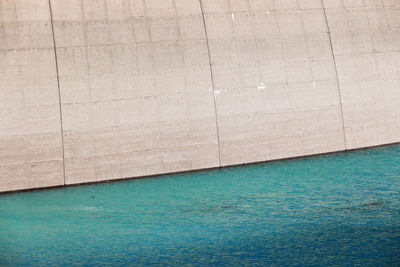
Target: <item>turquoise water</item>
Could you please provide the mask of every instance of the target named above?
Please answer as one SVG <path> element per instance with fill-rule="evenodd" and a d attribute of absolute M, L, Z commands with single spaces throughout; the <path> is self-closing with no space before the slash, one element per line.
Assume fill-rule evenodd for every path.
<path fill-rule="evenodd" d="M 260 266 L 271 265 L 282 266 L 295 265 L 318 266 L 334 265 L 351 266 L 400 266 L 400 145 L 314 157 L 154 178 L 30 192 L 0 195 L 0 266 L 31 265 L 47 266 L 52 265 L 173 265 L 218 266 L 237 265 Z"/>

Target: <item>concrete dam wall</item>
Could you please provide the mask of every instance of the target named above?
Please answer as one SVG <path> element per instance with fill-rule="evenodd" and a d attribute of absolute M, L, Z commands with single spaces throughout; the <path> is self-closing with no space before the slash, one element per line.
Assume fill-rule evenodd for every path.
<path fill-rule="evenodd" d="M 400 0 L 108 0 L 0 0 L 0 191 L 7 191 L 82 183 L 201 169 L 323 153 L 400 142 Z"/>

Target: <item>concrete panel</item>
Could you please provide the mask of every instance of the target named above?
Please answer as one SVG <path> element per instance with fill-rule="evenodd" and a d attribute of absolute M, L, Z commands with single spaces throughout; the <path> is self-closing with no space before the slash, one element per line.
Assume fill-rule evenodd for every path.
<path fill-rule="evenodd" d="M 332 42 L 337 65 L 338 74 L 342 97 L 344 120 L 347 146 L 350 149 L 399 142 L 400 134 L 400 1 L 343 1 L 325 0 L 326 11 L 332 38 Z"/>
<path fill-rule="evenodd" d="M 336 151 L 345 149 L 340 102 L 334 64 L 324 12 L 320 1 L 254 1 L 202 0 L 210 51 L 218 119 L 221 160 L 221 165 L 230 165 Z"/>
<path fill-rule="evenodd" d="M 50 16 L 48 2 L 47 0 L 17 1 L 0 0 L 0 7 L 0 191 L 6 191 L 59 185 L 63 184 L 62 142 L 61 138 L 58 87 Z"/>
<path fill-rule="evenodd" d="M 63 121 L 65 152 L 66 184 L 70 184 L 215 167 L 219 166 L 217 136 L 214 103 L 206 42 L 200 6 L 197 0 L 96 1 L 82 0 L 67 1 L 61 0 L 51 0 L 55 31 L 55 37 L 59 68 Z"/>

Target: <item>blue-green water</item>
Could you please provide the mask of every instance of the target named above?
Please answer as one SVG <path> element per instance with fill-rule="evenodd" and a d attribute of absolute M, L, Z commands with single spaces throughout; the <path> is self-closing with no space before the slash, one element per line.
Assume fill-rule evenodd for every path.
<path fill-rule="evenodd" d="M 219 266 L 238 265 L 263 266 L 267 265 L 286 266 L 291 265 L 324 266 L 328 265 L 363 266 L 400 266 L 400 145 L 300 159 L 145 179 L 104 184 L 0 195 L 0 266 L 31 265 L 173 265 Z"/>

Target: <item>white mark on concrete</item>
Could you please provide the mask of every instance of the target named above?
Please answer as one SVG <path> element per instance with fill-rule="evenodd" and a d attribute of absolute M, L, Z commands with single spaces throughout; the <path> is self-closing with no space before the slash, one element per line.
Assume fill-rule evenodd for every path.
<path fill-rule="evenodd" d="M 263 82 L 262 84 L 261 82 L 261 84 L 257 86 L 257 90 L 260 91 L 264 91 L 266 87 Z"/>
<path fill-rule="evenodd" d="M 214 97 L 215 97 L 222 92 L 220 91 L 222 90 L 215 90 L 214 93 Z"/>
<path fill-rule="evenodd" d="M 234 23 L 235 21 L 235 16 L 233 12 L 232 14 L 232 19 Z"/>
<path fill-rule="evenodd" d="M 316 88 L 316 81 L 313 82 L 313 87 Z"/>

